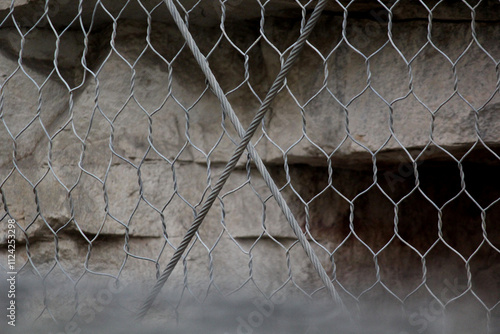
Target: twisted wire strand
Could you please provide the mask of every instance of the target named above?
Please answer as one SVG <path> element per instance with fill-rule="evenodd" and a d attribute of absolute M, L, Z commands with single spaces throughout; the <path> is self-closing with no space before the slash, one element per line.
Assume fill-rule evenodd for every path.
<path fill-rule="evenodd" d="M 327 3 L 327 0 L 320 0 L 317 4 L 307 23 L 293 47 L 288 57 L 273 83 L 264 100 L 246 132 L 245 132 L 224 93 L 210 69 L 207 60 L 200 51 L 180 15 L 172 0 L 164 0 L 169 11 L 201 68 L 214 92 L 221 102 L 224 111 L 229 117 L 239 134 L 242 138 L 199 213 L 184 237 L 182 241 L 145 301 L 138 312 L 137 319 L 141 320 L 147 313 L 155 299 L 166 282 L 216 199 L 244 151 L 247 148 L 258 169 L 283 212 L 291 227 L 333 299 L 337 305 L 342 306 L 342 302 L 333 284 L 307 239 L 303 234 L 299 225 L 257 153 L 250 141 L 269 108 L 272 102 L 281 88 L 288 73 L 298 57 Z"/>

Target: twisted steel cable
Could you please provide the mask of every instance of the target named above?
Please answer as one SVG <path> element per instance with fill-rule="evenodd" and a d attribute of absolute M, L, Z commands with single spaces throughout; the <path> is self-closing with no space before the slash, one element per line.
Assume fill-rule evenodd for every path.
<path fill-rule="evenodd" d="M 264 100 L 246 132 L 245 132 L 224 93 L 210 69 L 207 61 L 196 44 L 172 0 L 165 0 L 166 5 L 212 88 L 222 104 L 223 110 L 229 117 L 235 126 L 238 133 L 242 138 L 199 213 L 184 237 L 182 241 L 138 312 L 137 319 L 141 320 L 147 313 L 155 299 L 166 282 L 194 236 L 236 165 L 246 147 L 272 193 L 298 239 L 333 299 L 337 305 L 342 305 L 341 299 L 317 256 L 304 235 L 299 225 L 257 153 L 250 141 L 279 91 L 282 86 L 287 75 L 294 64 L 327 3 L 327 0 L 320 0 L 317 4 L 308 21 L 294 45 L 288 57 L 273 83 Z"/>

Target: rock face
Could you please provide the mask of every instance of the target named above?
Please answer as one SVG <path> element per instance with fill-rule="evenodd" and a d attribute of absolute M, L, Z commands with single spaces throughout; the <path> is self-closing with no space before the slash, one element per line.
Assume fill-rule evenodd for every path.
<path fill-rule="evenodd" d="M 498 2 L 484 1 L 474 9 L 475 20 L 471 26 L 471 10 L 464 4 L 441 3 L 430 12 L 419 2 L 401 2 L 391 7 L 392 21 L 378 2 L 360 1 L 347 8 L 347 21 L 338 3 L 327 8 L 252 142 L 266 165 L 321 260 L 347 302 L 388 293 L 411 304 L 418 296 L 440 295 L 449 282 L 461 282 L 455 296 L 470 288 L 490 308 L 499 300 L 500 195 L 498 179 L 500 136 L 499 45 Z M 43 1 L 0 1 L 0 161 L 2 266 L 6 262 L 7 222 L 9 217 L 17 220 L 17 263 L 20 273 L 50 282 L 43 288 L 55 295 L 63 284 L 77 290 L 88 281 L 107 275 L 141 287 L 145 292 L 130 302 L 132 307 L 139 302 L 171 257 L 232 154 L 239 139 L 165 7 L 146 1 L 120 7 L 119 2 L 84 2 L 79 20 L 72 20 L 80 10 L 76 3 L 61 0 L 51 5 L 43 17 Z M 321 282 L 253 163 L 244 155 L 203 224 L 195 242 L 168 282 L 166 297 L 181 301 L 183 293 L 202 299 L 211 294 L 252 293 L 325 296 Z M 225 2 L 227 19 L 220 28 L 222 10 L 218 2 L 182 3 L 189 15 L 190 30 L 243 125 L 248 126 L 300 32 L 302 12 L 294 1 L 270 1 L 263 11 L 247 0 Z M 26 305 L 51 309 L 62 308 L 56 301 L 34 295 Z M 76 302 L 55 317 L 69 320 L 79 307 Z"/>

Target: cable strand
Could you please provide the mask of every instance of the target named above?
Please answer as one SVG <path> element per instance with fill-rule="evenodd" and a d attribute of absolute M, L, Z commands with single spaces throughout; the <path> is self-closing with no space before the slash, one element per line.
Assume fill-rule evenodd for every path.
<path fill-rule="evenodd" d="M 250 141 L 268 110 L 272 102 L 280 90 L 290 70 L 297 59 L 328 1 L 320 0 L 314 10 L 276 78 L 254 118 L 245 132 L 242 127 L 220 86 L 210 69 L 206 59 L 200 51 L 180 15 L 172 0 L 164 0 L 167 7 L 185 39 L 195 58 L 205 74 L 210 85 L 221 102 L 224 111 L 230 118 L 240 136 L 241 140 L 197 216 L 178 247 L 139 311 L 136 319 L 141 320 L 146 314 L 182 256 L 226 182 L 244 151 L 247 148 L 259 171 L 263 176 L 273 195 L 289 222 L 292 229 L 336 304 L 341 306 L 342 302 L 331 281 L 311 246 L 303 234 L 301 229 L 285 201 Z"/>

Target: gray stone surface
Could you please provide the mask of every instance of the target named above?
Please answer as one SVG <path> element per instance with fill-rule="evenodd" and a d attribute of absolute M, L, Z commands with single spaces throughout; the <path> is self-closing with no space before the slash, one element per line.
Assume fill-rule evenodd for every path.
<path fill-rule="evenodd" d="M 433 46 L 428 43 L 423 50 L 419 51 L 426 43 L 426 23 L 417 21 L 394 24 L 393 39 L 401 54 L 392 45 L 387 43 L 386 26 L 369 34 L 364 28 L 369 20 L 357 20 L 350 31 L 359 33 L 348 34 L 349 42 L 365 55 L 375 54 L 367 59 L 357 53 L 343 41 L 324 63 L 318 51 L 333 49 L 334 41 L 331 36 L 340 36 L 341 21 L 333 19 L 333 25 L 330 20 L 325 20 L 317 27 L 322 36 L 312 36 L 312 44 L 319 49 L 307 48 L 289 76 L 289 87 L 300 104 L 305 105 L 304 112 L 308 138 L 328 154 L 336 151 L 331 160 L 344 164 L 371 163 L 367 150 L 373 152 L 380 150 L 381 158 L 391 160 L 390 155 L 384 156 L 383 151 L 395 152 L 403 147 L 421 149 L 430 143 L 432 116 L 434 120 L 432 137 L 436 143 L 452 151 L 471 146 L 478 138 L 475 128 L 474 108 L 478 113 L 479 129 L 484 141 L 496 145 L 498 120 L 490 118 L 498 109 L 499 98 L 497 93 L 495 63 L 489 56 L 499 54 L 498 43 L 487 36 L 498 35 L 499 25 L 478 24 L 478 29 L 482 31 L 481 45 L 487 53 L 474 43 L 464 52 L 471 41 L 469 26 L 455 23 L 437 23 L 433 25 Z M 300 109 L 288 92 L 278 96 L 268 130 L 270 137 L 284 150 L 290 148 L 289 160 L 305 163 L 326 163 L 326 155 L 305 139 L 296 146 L 292 147 L 300 138 L 302 126 Z M 279 46 L 291 44 L 293 37 L 285 37 L 291 26 L 277 22 L 274 30 L 269 33 L 271 40 Z M 264 43 L 263 48 L 264 60 L 276 63 L 276 52 Z M 348 110 L 350 139 L 342 144 L 346 131 L 344 107 Z M 283 154 L 277 150 L 271 150 L 265 157 L 270 161 L 279 160 Z M 324 91 L 310 100 L 320 90 L 325 78 L 322 71 L 328 68 L 327 87 L 331 92 Z M 457 92 L 454 91 L 454 79 L 457 79 Z M 370 69 L 370 87 L 366 87 Z M 412 77 L 412 89 L 410 92 L 410 73 Z M 394 133 L 391 139 L 390 124 Z M 456 78 L 453 72 L 453 64 L 456 70 Z M 270 73 L 276 73 L 278 69 L 274 68 Z"/>
<path fill-rule="evenodd" d="M 471 16 L 470 9 L 465 3 L 452 1 L 426 3 L 427 8 L 420 2 L 415 1 L 403 2 L 388 1 L 385 5 L 392 9 L 395 19 L 428 19 L 430 9 L 434 19 L 445 20 L 470 20 Z M 158 3 L 151 0 L 141 1 L 142 6 L 137 2 L 131 2 L 123 9 L 124 3 L 111 1 L 102 3 L 97 8 L 94 18 L 94 23 L 99 26 L 105 25 L 109 20 L 109 15 L 104 11 L 103 6 L 112 15 L 116 16 L 122 11 L 120 17 L 129 19 L 142 20 L 146 18 L 146 11 L 152 11 Z M 221 6 L 219 1 L 204 1 L 188 0 L 183 3 L 184 10 L 189 11 L 190 21 L 199 25 L 206 26 L 216 25 L 220 22 Z M 341 1 L 342 6 L 336 2 L 329 2 L 326 8 L 326 12 L 342 16 L 346 7 L 351 15 L 369 15 L 375 20 L 380 20 L 386 18 L 385 9 L 379 2 L 366 0 L 352 2 Z M 225 2 L 227 21 L 259 19 L 261 15 L 261 8 L 259 4 L 250 0 L 230 0 Z M 50 13 L 56 25 L 67 25 L 78 12 L 78 3 L 67 0 L 56 0 L 50 2 Z M 266 13 L 271 16 L 286 18 L 294 18 L 301 14 L 301 10 L 295 1 L 289 0 L 277 0 L 265 3 Z M 44 0 L 15 0 L 14 7 L 25 22 L 33 22 L 34 18 L 44 9 Z M 499 6 L 496 1 L 483 1 L 475 7 L 477 20 L 496 21 Z M 82 19 L 87 24 L 92 20 L 92 12 L 96 5 L 96 0 L 83 2 Z M 153 14 L 158 21 L 170 22 L 170 17 L 166 7 L 155 8 Z M 11 0 L 1 0 L 0 5 L 0 11 L 8 12 L 11 5 Z M 311 11 L 316 2 L 304 4 Z"/>
<path fill-rule="evenodd" d="M 320 49 L 307 48 L 289 77 L 288 89 L 279 95 L 267 119 L 266 132 L 279 149 L 264 137 L 257 147 L 265 162 L 279 163 L 285 151 L 291 163 L 326 164 L 326 155 L 334 152 L 333 161 L 344 164 L 370 163 L 369 152 L 400 150 L 402 146 L 419 150 L 429 144 L 431 135 L 435 143 L 452 151 L 470 147 L 477 139 L 474 109 L 478 112 L 478 127 L 484 141 L 496 145 L 499 124 L 493 115 L 498 108 L 499 98 L 496 92 L 495 57 L 499 52 L 494 36 L 499 34 L 497 25 L 477 22 L 481 49 L 475 42 L 466 50 L 471 41 L 469 25 L 464 24 L 439 22 L 433 25 L 433 46 L 429 44 L 419 51 L 426 42 L 426 23 L 418 21 L 394 25 L 394 41 L 401 54 L 389 43 L 369 59 L 371 84 L 366 91 L 368 77 L 366 60 L 343 42 L 324 63 L 317 52 L 329 45 L 333 46 L 331 36 L 340 36 L 341 19 L 333 17 L 334 25 L 325 19 L 319 24 L 318 33 L 310 40 Z M 131 22 L 122 22 L 118 27 L 114 53 L 109 48 L 110 29 L 104 29 L 100 36 L 101 42 L 93 45 L 100 55 L 89 54 L 90 65 L 98 75 L 87 74 L 86 84 L 75 92 L 73 110 L 68 110 L 69 97 L 61 86 L 61 100 L 53 99 L 43 105 L 42 119 L 51 133 L 71 118 L 77 132 L 72 133 L 69 126 L 53 140 L 56 158 L 62 144 L 67 150 L 76 151 L 82 148 L 77 136 L 84 139 L 91 119 L 93 120 L 85 163 L 109 159 L 109 151 L 102 148 L 113 133 L 113 150 L 124 158 L 141 159 L 148 148 L 148 121 L 152 124 L 150 137 L 158 151 L 167 158 L 206 163 L 208 153 L 212 162 L 221 163 L 227 161 L 237 138 L 230 122 L 224 122 L 226 131 L 220 126 L 222 121 L 218 100 L 206 89 L 205 80 L 188 50 L 181 51 L 172 66 L 174 72 L 169 77 L 167 64 L 150 49 L 139 57 L 146 46 L 144 39 L 145 27 Z M 250 62 L 250 84 L 262 98 L 279 67 L 279 54 L 264 41 L 252 47 Z M 210 63 L 225 90 L 235 89 L 243 79 L 243 58 L 224 40 L 210 58 Z M 24 92 L 31 96 L 33 113 L 26 115 L 4 112 L 7 123 L 26 124 L 36 111 L 37 90 L 23 73 L 19 72 L 6 83 L 5 111 L 14 110 L 16 101 L 9 101 Z M 84 76 L 79 61 L 82 45 L 80 35 L 70 33 L 58 58 L 64 80 L 70 72 L 75 75 L 66 82 L 77 82 Z M 369 20 L 358 20 L 353 23 L 353 36 L 348 35 L 350 43 L 367 56 L 388 42 L 383 30 L 369 33 L 364 30 Z M 182 47 L 182 41 L 175 28 L 157 24 L 151 36 L 153 46 L 171 60 Z M 27 60 L 50 64 L 55 46 L 38 47 L 39 41 L 47 39 L 52 33 L 47 32 L 28 34 L 25 50 Z M 258 101 L 247 88 L 235 90 L 229 97 L 243 124 L 248 124 L 258 106 Z M 265 35 L 281 50 L 285 50 L 296 38 L 289 31 L 298 31 L 299 25 L 276 20 L 272 30 Z M 216 28 L 197 31 L 197 38 L 201 49 L 207 52 L 215 44 Z M 4 39 L 15 58 L 21 40 L 12 30 L 6 29 Z M 248 46 L 259 36 L 249 28 L 234 39 L 239 47 Z M 55 72 L 42 91 L 42 96 L 56 95 L 51 86 L 62 82 Z M 341 103 L 348 108 L 350 138 L 342 144 L 346 134 L 345 113 Z M 41 130 L 35 125 L 26 135 L 26 142 L 32 135 L 40 142 Z M 8 68 L 6 59 L 3 75 L 8 76 L 16 69 L 14 61 Z M 325 79 L 322 72 L 328 68 L 327 86 L 317 95 Z M 162 84 L 171 80 L 172 94 L 163 104 L 169 93 L 168 85 Z M 456 70 L 457 91 L 454 91 L 453 64 Z M 162 159 L 151 151 L 148 159 Z M 22 89 L 15 88 L 18 81 L 25 82 Z M 132 123 L 137 125 L 132 132 L 127 125 Z M 95 154 L 91 143 L 101 148 Z M 390 155 L 380 154 L 381 159 L 390 159 Z M 257 70 L 264 66 L 268 69 L 267 73 Z M 191 108 L 201 93 L 203 98 Z M 188 139 L 192 144 L 182 150 Z M 449 39 L 451 31 L 458 38 Z M 78 161 L 80 155 L 74 155 L 73 162 Z M 303 138 L 303 121 L 307 124 Z M 300 105 L 305 105 L 302 118 Z M 61 154 L 61 159 L 68 159 L 66 154 Z M 212 150 L 221 136 L 221 142 Z M 477 77 L 483 78 L 478 86 Z M 43 149 L 36 152 L 46 155 Z M 394 132 L 391 138 L 390 124 Z"/>

